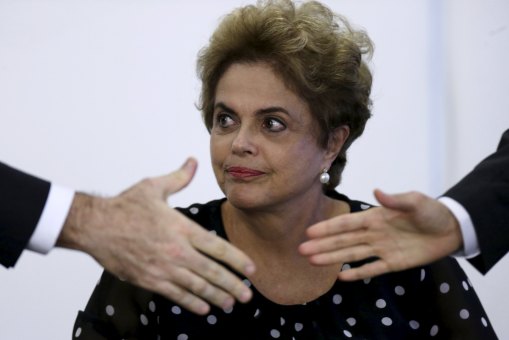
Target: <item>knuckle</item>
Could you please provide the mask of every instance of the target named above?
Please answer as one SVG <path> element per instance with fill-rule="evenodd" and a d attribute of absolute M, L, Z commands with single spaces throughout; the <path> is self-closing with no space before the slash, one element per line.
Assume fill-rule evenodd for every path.
<path fill-rule="evenodd" d="M 144 178 L 140 181 L 140 185 L 145 186 L 149 186 L 153 185 L 153 179 L 151 178 L 145 177 L 147 178 Z"/>
<path fill-rule="evenodd" d="M 208 273 L 208 275 L 207 275 L 211 280 L 212 281 L 220 283 L 226 279 L 226 277 L 227 276 L 223 275 L 223 271 L 221 267 L 218 264 L 214 263 L 213 265 L 209 266 L 207 271 Z"/>
<path fill-rule="evenodd" d="M 228 252 L 226 243 L 223 242 L 219 242 L 216 246 L 215 253 L 218 258 L 221 259 L 225 258 Z"/>
<path fill-rule="evenodd" d="M 178 303 L 185 308 L 190 309 L 192 309 L 193 303 L 195 299 L 195 297 L 191 294 L 183 290 L 180 290 L 176 302 Z"/>
<path fill-rule="evenodd" d="M 329 234 L 334 233 L 336 229 L 336 224 L 329 220 L 327 220 L 323 222 L 322 227 L 323 234 Z"/>
<path fill-rule="evenodd" d="M 201 280 L 195 280 L 190 284 L 190 288 L 192 292 L 198 295 L 202 296 L 206 296 L 206 295 L 209 290 L 209 285 L 206 281 L 199 279 Z"/>
<path fill-rule="evenodd" d="M 172 284 L 168 285 L 162 284 L 161 285 L 157 285 L 156 287 L 158 291 L 162 292 L 172 300 L 177 303 L 185 303 L 185 297 L 186 293 L 184 290 L 177 286 Z"/>
<path fill-rule="evenodd" d="M 333 247 L 338 248 L 340 248 L 343 244 L 342 239 L 339 237 L 335 237 L 332 239 L 332 243 Z"/>
<path fill-rule="evenodd" d="M 411 201 L 415 204 L 419 204 L 424 201 L 426 196 L 424 194 L 417 191 L 412 191 L 409 193 L 409 197 Z"/>
<path fill-rule="evenodd" d="M 171 259 L 180 263 L 185 261 L 188 257 L 187 252 L 184 246 L 178 243 L 170 243 L 172 244 L 168 244 L 165 251 Z"/>
<path fill-rule="evenodd" d="M 151 191 L 158 188 L 158 182 L 156 178 L 146 177 L 140 183 L 141 187 L 143 188 Z"/>

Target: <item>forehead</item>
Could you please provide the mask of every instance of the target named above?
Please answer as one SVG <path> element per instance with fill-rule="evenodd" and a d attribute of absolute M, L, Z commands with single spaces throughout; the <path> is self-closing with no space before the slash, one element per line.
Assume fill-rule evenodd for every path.
<path fill-rule="evenodd" d="M 282 78 L 277 74 L 273 70 L 269 64 L 262 62 L 254 63 L 235 63 L 228 67 L 220 79 L 216 88 L 215 99 L 215 104 L 221 102 L 229 105 L 238 106 L 246 108 L 256 109 L 262 106 L 280 106 L 293 111 L 309 111 L 307 102 L 286 86 Z"/>

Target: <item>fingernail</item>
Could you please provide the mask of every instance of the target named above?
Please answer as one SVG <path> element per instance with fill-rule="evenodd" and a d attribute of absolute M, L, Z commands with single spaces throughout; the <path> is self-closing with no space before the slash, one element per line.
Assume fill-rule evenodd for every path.
<path fill-rule="evenodd" d="M 234 303 L 235 302 L 233 298 L 228 298 L 223 302 L 222 307 L 224 309 L 228 309 L 233 307 Z"/>
<path fill-rule="evenodd" d="M 252 264 L 250 264 L 245 267 L 245 273 L 246 275 L 250 275 L 254 273 L 255 271 L 255 266 Z"/>
<path fill-rule="evenodd" d="M 198 313 L 201 315 L 204 315 L 208 313 L 210 309 L 209 305 L 205 303 L 203 303 L 196 309 L 198 309 Z"/>
<path fill-rule="evenodd" d="M 190 159 L 188 158 L 181 167 L 182 169 L 186 169 L 189 165 L 190 163 Z"/>
<path fill-rule="evenodd" d="M 242 302 L 247 302 L 251 299 L 252 295 L 251 291 L 249 290 L 244 291 L 241 295 L 240 300 Z"/>

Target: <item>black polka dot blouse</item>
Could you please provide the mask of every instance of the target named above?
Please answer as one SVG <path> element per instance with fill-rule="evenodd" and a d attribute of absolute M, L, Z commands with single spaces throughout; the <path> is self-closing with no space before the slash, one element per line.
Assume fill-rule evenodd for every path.
<path fill-rule="evenodd" d="M 208 315 L 200 316 L 189 312 L 159 295 L 133 286 L 120 280 L 105 270 L 84 311 L 79 312 L 73 330 L 72 339 L 136 339 L 153 340 L 166 339 L 183 340 L 206 339 L 389 339 L 497 339 L 489 320 L 468 278 L 454 259 L 448 258 L 430 265 L 402 272 L 383 275 L 372 279 L 349 282 L 337 282 L 328 292 L 315 300 L 301 305 L 279 305 L 267 299 L 245 278 L 245 282 L 253 291 L 253 299 L 247 304 L 236 303 L 233 308 L 225 310 L 213 306 Z M 186 209 L 179 210 L 212 232 L 226 238 L 220 212 L 223 199 L 203 204 L 195 204 Z M 333 192 L 330 196 L 348 202 L 353 212 L 371 207 L 365 203 L 351 200 L 340 194 Z M 346 267 L 358 265 L 345 263 Z"/>

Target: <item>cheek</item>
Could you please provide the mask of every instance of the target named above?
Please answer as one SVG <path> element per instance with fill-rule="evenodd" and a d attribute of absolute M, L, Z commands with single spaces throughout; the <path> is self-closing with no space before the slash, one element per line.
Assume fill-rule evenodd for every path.
<path fill-rule="evenodd" d="M 219 138 L 216 136 L 212 136 L 210 140 L 210 152 L 211 160 L 213 167 L 221 166 L 224 160 L 227 156 L 229 151 L 229 147 L 227 141 L 223 138 Z"/>
<path fill-rule="evenodd" d="M 318 170 L 322 165 L 324 159 L 325 151 L 314 144 L 314 140 L 310 140 L 292 144 L 291 150 L 287 150 L 287 152 L 280 155 L 291 168 L 296 173 L 302 172 L 302 174 L 310 172 L 314 173 L 321 170 Z"/>
<path fill-rule="evenodd" d="M 223 164 L 225 157 L 222 153 L 222 149 L 218 144 L 217 138 L 211 137 L 210 142 L 210 158 L 213 172 L 217 183 L 222 191 L 223 189 L 222 185 L 223 181 Z"/>

